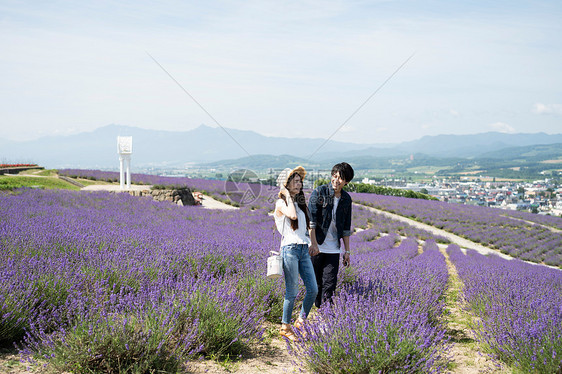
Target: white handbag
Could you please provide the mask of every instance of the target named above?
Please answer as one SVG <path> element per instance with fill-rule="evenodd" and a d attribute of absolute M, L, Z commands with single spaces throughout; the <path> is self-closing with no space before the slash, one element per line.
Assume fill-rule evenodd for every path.
<path fill-rule="evenodd" d="M 280 278 L 283 274 L 283 258 L 280 254 L 280 252 L 274 251 L 270 251 L 270 255 L 267 259 L 267 278 L 274 279 Z M 285 225 L 285 219 L 284 217 L 283 226 L 283 232 Z M 283 234 L 282 236 L 281 243 L 283 240 Z"/>
<path fill-rule="evenodd" d="M 270 255 L 267 260 L 267 277 L 271 279 L 277 279 L 283 275 L 283 259 L 279 252 L 274 251 L 270 251 Z"/>

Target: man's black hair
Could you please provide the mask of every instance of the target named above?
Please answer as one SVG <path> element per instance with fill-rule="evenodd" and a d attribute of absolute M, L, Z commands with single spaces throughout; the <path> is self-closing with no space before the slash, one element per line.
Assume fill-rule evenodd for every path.
<path fill-rule="evenodd" d="M 353 168 L 349 164 L 345 162 L 341 162 L 333 166 L 331 173 L 331 175 L 333 175 L 339 172 L 340 177 L 342 177 L 348 184 L 354 177 L 354 172 Z"/>

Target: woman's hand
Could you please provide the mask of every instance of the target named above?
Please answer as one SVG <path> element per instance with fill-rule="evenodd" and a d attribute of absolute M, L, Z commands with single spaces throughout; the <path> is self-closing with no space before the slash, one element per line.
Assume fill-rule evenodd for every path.
<path fill-rule="evenodd" d="M 286 198 L 290 198 L 290 193 L 287 188 L 284 185 L 280 187 L 280 193 L 286 197 Z"/>

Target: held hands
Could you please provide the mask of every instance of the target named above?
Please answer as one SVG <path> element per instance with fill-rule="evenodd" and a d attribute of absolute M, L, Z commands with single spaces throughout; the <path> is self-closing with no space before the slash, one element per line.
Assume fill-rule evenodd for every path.
<path fill-rule="evenodd" d="M 310 256 L 314 256 L 320 253 L 319 252 L 318 245 L 316 243 L 309 245 L 309 252 Z"/>

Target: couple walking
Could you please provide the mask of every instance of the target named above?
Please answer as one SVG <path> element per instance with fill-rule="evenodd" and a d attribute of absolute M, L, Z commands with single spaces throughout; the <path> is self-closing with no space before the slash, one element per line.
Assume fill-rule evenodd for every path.
<path fill-rule="evenodd" d="M 320 186 L 313 191 L 307 206 L 303 190 L 303 181 L 306 175 L 305 169 L 301 166 L 292 169 L 286 169 L 278 176 L 277 183 L 280 188 L 279 197 L 276 203 L 274 216 L 277 228 L 282 235 L 281 250 L 286 291 L 284 301 L 281 334 L 291 340 L 296 338 L 291 325 L 292 313 L 298 290 L 299 275 L 303 280 L 306 292 L 299 316 L 293 327 L 301 329 L 314 303 L 318 307 L 325 301 L 330 301 L 336 287 L 341 253 L 343 256 L 343 265 L 348 266 L 350 262 L 350 247 L 349 242 L 351 221 L 352 203 L 351 196 L 341 189 L 354 178 L 354 170 L 348 163 L 342 162 L 332 167 L 330 184 Z M 340 240 L 344 242 L 344 250 L 341 249 Z"/>

